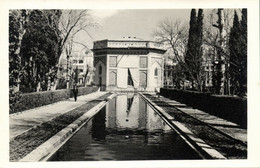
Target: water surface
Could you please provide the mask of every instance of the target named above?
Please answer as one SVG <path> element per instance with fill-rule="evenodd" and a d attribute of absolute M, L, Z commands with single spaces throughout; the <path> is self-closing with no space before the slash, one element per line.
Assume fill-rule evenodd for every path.
<path fill-rule="evenodd" d="M 63 146 L 54 154 L 50 161 L 83 161 L 116 160 L 165 160 L 188 159 L 200 159 L 196 152 L 193 151 L 160 117 L 140 96 L 128 93 L 129 94 L 121 94 L 109 101 L 107 105 L 87 123 Z"/>

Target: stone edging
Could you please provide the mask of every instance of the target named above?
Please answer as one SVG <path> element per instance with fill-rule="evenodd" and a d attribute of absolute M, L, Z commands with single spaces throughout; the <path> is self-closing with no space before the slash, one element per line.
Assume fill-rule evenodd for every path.
<path fill-rule="evenodd" d="M 103 101 L 98 104 L 84 114 L 72 123 L 65 128 L 60 131 L 55 135 L 38 147 L 31 152 L 19 161 L 24 162 L 29 162 L 46 161 L 67 141 L 87 122 L 97 113 L 104 107 L 109 99 L 111 99 L 117 95 L 115 93 L 106 98 L 106 101 Z"/>
<path fill-rule="evenodd" d="M 188 129 L 182 124 L 174 119 L 175 118 L 171 116 L 160 107 L 151 101 L 151 100 L 141 93 L 139 93 L 144 99 L 155 111 L 159 113 L 159 114 L 170 126 L 172 128 L 179 134 L 184 141 L 200 155 L 203 159 L 207 159 L 208 157 L 209 156 L 214 159 L 226 159 L 223 155 L 216 150 L 214 149 L 201 139 L 199 138 L 195 135 Z"/>

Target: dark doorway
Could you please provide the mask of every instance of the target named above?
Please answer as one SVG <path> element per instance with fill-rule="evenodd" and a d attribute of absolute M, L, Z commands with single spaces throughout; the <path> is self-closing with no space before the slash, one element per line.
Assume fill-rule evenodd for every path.
<path fill-rule="evenodd" d="M 128 69 L 128 83 L 126 83 L 130 86 L 133 86 L 133 82 L 131 74 L 129 68 Z"/>

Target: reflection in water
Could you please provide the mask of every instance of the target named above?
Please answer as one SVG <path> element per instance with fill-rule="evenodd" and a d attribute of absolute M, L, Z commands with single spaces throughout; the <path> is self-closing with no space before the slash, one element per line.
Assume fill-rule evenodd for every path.
<path fill-rule="evenodd" d="M 106 115 L 104 107 L 102 110 L 101 108 L 101 111 L 97 114 L 96 115 L 92 120 L 92 128 L 91 130 L 92 134 L 92 138 L 95 140 L 105 140 L 106 134 L 104 134 L 104 133 L 106 129 L 106 123 L 105 125 L 106 120 L 105 117 Z"/>
<path fill-rule="evenodd" d="M 121 94 L 116 97 L 110 101 L 106 107 L 107 111 L 107 118 L 106 125 L 107 123 L 107 128 L 116 129 L 119 131 L 122 130 L 133 129 L 142 130 L 146 130 L 150 131 L 155 130 L 170 130 L 170 128 L 166 125 L 162 123 L 164 123 L 163 121 L 143 99 L 137 95 Z"/>
<path fill-rule="evenodd" d="M 137 95 L 129 94 L 121 94 L 109 101 L 109 102 L 95 117 L 84 126 L 60 149 L 56 153 L 50 160 L 55 161 L 63 160 L 64 161 L 103 160 L 156 160 L 179 159 L 197 159 L 199 158 L 195 152 L 173 131 L 170 128 L 144 100 Z"/>
<path fill-rule="evenodd" d="M 127 114 L 129 112 L 133 102 L 133 97 L 128 98 L 127 96 Z"/>

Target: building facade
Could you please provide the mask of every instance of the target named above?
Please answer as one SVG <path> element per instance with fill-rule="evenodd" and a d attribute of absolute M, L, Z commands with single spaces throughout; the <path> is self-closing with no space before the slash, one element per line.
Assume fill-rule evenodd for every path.
<path fill-rule="evenodd" d="M 163 66 L 164 68 L 163 54 L 166 52 L 159 43 L 149 41 L 145 41 L 134 37 L 134 38 L 129 37 L 116 40 L 107 40 L 95 41 L 94 44 L 93 49 L 95 73 L 94 82 L 106 90 L 116 90 L 143 91 L 153 91 L 157 88 L 163 87 Z"/>
<path fill-rule="evenodd" d="M 85 83 L 86 85 L 90 85 L 93 80 L 92 76 L 93 76 L 92 72 L 93 66 L 93 55 L 92 51 L 86 51 L 82 52 L 76 51 L 72 51 L 70 56 L 67 58 L 63 57 L 65 58 L 61 59 L 60 64 L 62 68 L 62 70 L 61 74 L 63 74 L 63 76 L 70 79 L 78 68 L 78 84 L 82 84 Z M 87 80 L 86 81 L 86 82 L 83 81 Z"/>

